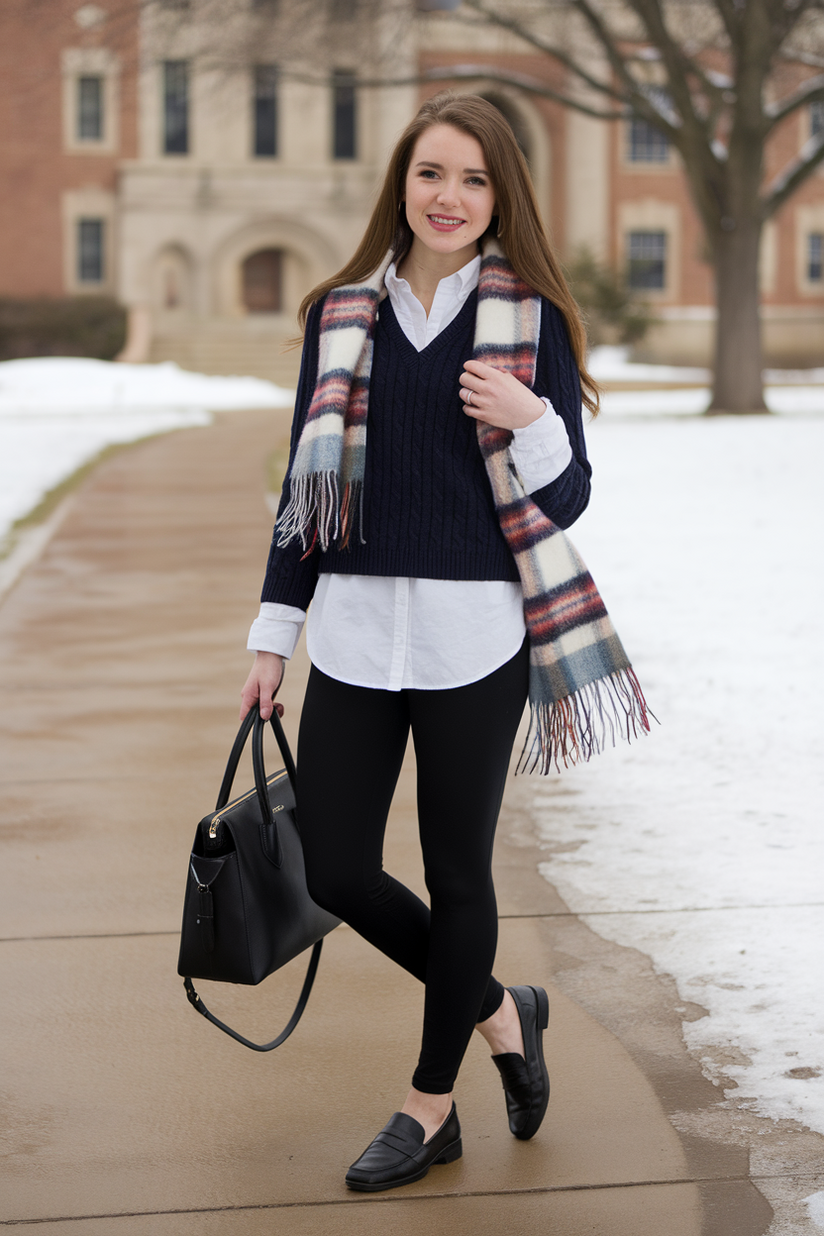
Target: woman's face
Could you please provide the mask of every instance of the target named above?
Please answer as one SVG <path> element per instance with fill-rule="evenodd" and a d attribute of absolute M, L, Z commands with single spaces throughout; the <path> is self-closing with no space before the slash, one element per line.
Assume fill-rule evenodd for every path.
<path fill-rule="evenodd" d="M 429 250 L 440 255 L 464 256 L 467 262 L 477 253 L 479 239 L 485 232 L 495 211 L 495 196 L 481 145 L 476 139 L 449 125 L 443 124 L 431 127 L 420 136 L 414 147 L 406 178 L 404 195 L 407 219 L 414 235 L 413 248 L 420 242 Z"/>

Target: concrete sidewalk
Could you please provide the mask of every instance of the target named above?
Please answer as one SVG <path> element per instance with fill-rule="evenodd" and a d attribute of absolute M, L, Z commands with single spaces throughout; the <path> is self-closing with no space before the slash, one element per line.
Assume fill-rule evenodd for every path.
<path fill-rule="evenodd" d="M 554 1236 L 758 1236 L 770 1226 L 772 1209 L 750 1179 L 747 1143 L 717 1130 L 711 1138 L 676 1132 L 672 1112 L 709 1113 L 720 1097 L 683 1049 L 675 988 L 653 975 L 646 959 L 593 937 L 537 873 L 539 850 L 517 781 L 507 792 L 496 853 L 501 929 L 496 972 L 504 982 L 543 982 L 550 992 L 549 1063 L 553 1093 L 547 1121 L 534 1141 L 520 1144 L 508 1132 L 500 1082 L 479 1038 L 469 1049 L 456 1094 L 464 1133 L 464 1158 L 401 1190 L 371 1196 L 347 1192 L 343 1173 L 403 1099 L 417 1054 L 422 1003 L 421 988 L 343 926 L 329 937 L 308 1011 L 291 1041 L 270 1056 L 245 1051 L 193 1013 L 176 974 L 177 936 L 189 849 L 197 820 L 211 808 L 236 724 L 238 694 L 250 661 L 244 649 L 272 529 L 263 498 L 265 457 L 288 434 L 288 412 L 222 415 L 209 429 L 181 432 L 142 443 L 105 462 L 80 491 L 57 534 L 0 608 L 0 785 L 0 1033 L 2 1045 L 0 1226 L 30 1223 L 45 1233 L 102 1236 L 276 1233 L 291 1236 L 550 1233 Z M 270 1038 L 284 1021 L 300 987 L 300 960 L 255 990 L 202 985 L 207 1004 L 253 1037 Z M 413 757 L 408 754 L 391 819 L 386 867 L 423 892 L 415 834 Z M 308 665 L 302 650 L 290 665 L 282 697 L 293 739 Z"/>

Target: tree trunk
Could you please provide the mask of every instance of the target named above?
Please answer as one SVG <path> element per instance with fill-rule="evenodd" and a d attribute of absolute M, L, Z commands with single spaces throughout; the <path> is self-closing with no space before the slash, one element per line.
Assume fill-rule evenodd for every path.
<path fill-rule="evenodd" d="M 740 218 L 721 221 L 732 225 L 731 230 L 718 229 L 712 238 L 716 286 L 717 312 L 713 392 L 708 414 L 768 412 L 763 395 L 759 279 L 759 250 L 762 224 L 760 218 Z"/>

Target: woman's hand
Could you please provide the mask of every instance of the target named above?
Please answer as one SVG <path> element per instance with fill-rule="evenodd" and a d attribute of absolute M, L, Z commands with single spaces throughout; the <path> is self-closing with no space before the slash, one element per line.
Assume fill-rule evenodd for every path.
<path fill-rule="evenodd" d="M 259 704 L 261 719 L 268 720 L 275 709 L 280 717 L 285 710 L 282 705 L 273 703 L 273 699 L 282 681 L 284 670 L 284 658 L 277 654 L 259 651 L 255 655 L 255 661 L 241 693 L 240 720 L 244 718 L 251 708 Z"/>
<path fill-rule="evenodd" d="M 539 418 L 546 409 L 546 404 L 526 386 L 511 374 L 476 360 L 470 360 L 465 363 L 461 381 L 460 396 L 464 403 L 464 411 L 470 416 L 494 426 L 511 430 L 525 427 Z"/>

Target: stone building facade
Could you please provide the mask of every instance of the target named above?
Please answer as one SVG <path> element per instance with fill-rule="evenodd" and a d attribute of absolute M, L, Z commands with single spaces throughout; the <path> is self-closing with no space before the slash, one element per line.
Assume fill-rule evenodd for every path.
<path fill-rule="evenodd" d="M 295 330 L 295 311 L 306 290 L 347 259 L 363 231 L 388 151 L 422 96 L 439 88 L 414 84 L 355 88 L 357 80 L 414 79 L 421 69 L 463 63 L 515 70 L 552 83 L 562 72 L 501 31 L 466 27 L 447 12 L 420 13 L 412 0 L 116 0 L 78 5 L 77 0 L 5 0 L 0 7 L 0 177 L 0 295 L 21 297 L 102 291 L 115 295 L 130 309 L 129 359 L 173 360 L 200 371 L 254 373 L 293 383 L 297 353 L 283 349 Z M 660 319 L 643 348 L 649 357 L 689 363 L 708 360 L 713 316 L 711 270 L 703 259 L 701 231 L 674 153 L 653 129 L 639 121 L 610 125 L 481 77 L 454 87 L 486 95 L 508 115 L 526 152 L 553 240 L 566 258 L 585 246 L 600 258 L 626 268 Z M 767 359 L 773 363 L 808 364 L 824 356 L 824 173 L 811 178 L 764 231 L 762 282 Z M 774 160 L 785 159 L 824 124 L 824 107 L 817 104 L 791 118 L 776 137 Z"/>

